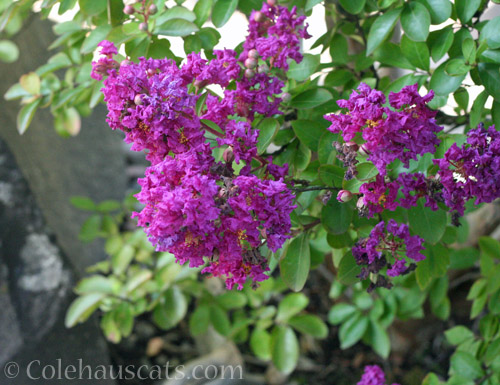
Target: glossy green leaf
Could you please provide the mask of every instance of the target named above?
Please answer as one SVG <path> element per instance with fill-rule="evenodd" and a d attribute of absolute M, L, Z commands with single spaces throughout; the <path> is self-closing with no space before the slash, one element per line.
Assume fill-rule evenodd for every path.
<path fill-rule="evenodd" d="M 296 120 L 292 122 L 292 126 L 295 133 L 302 143 L 303 143 L 313 151 L 318 151 L 318 145 L 322 135 L 326 132 L 325 126 L 318 122 L 310 120 Z"/>
<path fill-rule="evenodd" d="M 153 319 L 156 324 L 163 329 L 167 330 L 177 325 L 186 315 L 188 303 L 183 293 L 176 285 L 168 289 L 164 295 L 161 302 L 156 306 L 153 312 Z"/>
<path fill-rule="evenodd" d="M 448 95 L 452 93 L 459 88 L 466 75 L 456 76 L 451 76 L 447 75 L 445 71 L 447 63 L 448 62 L 444 62 L 436 69 L 432 75 L 430 82 L 430 88 L 438 95 Z"/>
<path fill-rule="evenodd" d="M 81 11 L 88 16 L 93 16 L 101 13 L 102 12 L 106 11 L 107 5 L 107 1 L 85 0 L 78 0 L 78 3 Z"/>
<path fill-rule="evenodd" d="M 341 234 L 347 231 L 351 223 L 353 211 L 349 208 L 348 204 L 338 202 L 334 196 L 328 202 L 323 208 L 321 213 L 321 217 L 322 223 L 326 230 L 331 233 L 336 234 Z"/>
<path fill-rule="evenodd" d="M 97 47 L 100 42 L 106 39 L 112 28 L 112 25 L 100 25 L 91 31 L 89 35 L 85 39 L 81 47 L 81 53 L 85 54 L 93 52 Z"/>
<path fill-rule="evenodd" d="M 276 119 L 272 118 L 265 118 L 259 124 L 257 128 L 259 129 L 259 134 L 257 146 L 258 154 L 264 153 L 272 142 L 278 132 L 280 127 L 279 123 Z"/>
<path fill-rule="evenodd" d="M 353 255 L 351 251 L 350 251 L 344 255 L 341 260 L 338 269 L 338 279 L 342 284 L 347 285 L 352 285 L 359 281 L 358 277 L 361 272 L 361 267 L 357 264 Z"/>
<path fill-rule="evenodd" d="M 387 359 L 389 355 L 391 347 L 390 339 L 386 330 L 377 322 L 370 320 L 367 335 L 367 339 L 370 344 L 375 352 L 381 356 L 382 358 Z"/>
<path fill-rule="evenodd" d="M 484 375 L 480 362 L 471 354 L 467 352 L 463 351 L 458 351 L 453 354 L 450 360 L 450 374 L 456 374 L 462 377 L 467 379 L 474 380 Z"/>
<path fill-rule="evenodd" d="M 450 76 L 463 76 L 467 74 L 471 69 L 471 66 L 470 66 L 466 64 L 464 59 L 460 58 L 456 58 L 449 60 L 446 64 L 445 69 L 445 73 Z"/>
<path fill-rule="evenodd" d="M 408 60 L 412 64 L 417 67 L 422 69 L 429 70 L 430 64 L 430 54 L 428 46 L 422 42 L 416 42 L 408 38 L 407 35 L 403 35 L 401 39 L 401 50 L 403 54 Z"/>
<path fill-rule="evenodd" d="M 302 61 L 299 63 L 292 61 L 290 64 L 289 70 L 287 74 L 288 78 L 301 82 L 309 78 L 316 70 L 320 62 L 320 57 L 317 55 L 305 54 Z"/>
<path fill-rule="evenodd" d="M 373 56 L 375 60 L 386 66 L 391 67 L 397 67 L 401 68 L 414 70 L 415 66 L 408 60 L 407 56 L 403 54 L 399 44 L 395 44 L 387 41 L 382 44 L 373 52 Z M 333 87 L 339 84 L 332 84 Z M 341 71 L 346 71 L 344 70 L 338 70 Z M 348 73 L 352 75 L 349 71 Z M 349 80 L 347 77 L 347 81 Z"/>
<path fill-rule="evenodd" d="M 408 216 L 411 229 L 418 235 L 422 237 L 426 241 L 433 244 L 439 241 L 442 237 L 446 229 L 447 219 L 446 213 L 441 210 L 433 211 L 429 208 L 424 206 L 421 198 L 417 204 L 417 206 L 408 210 Z"/>
<path fill-rule="evenodd" d="M 353 305 L 345 303 L 338 303 L 331 308 L 328 314 L 328 322 L 334 325 L 340 324 L 349 318 L 358 311 Z"/>
<path fill-rule="evenodd" d="M 236 9 L 238 5 L 238 0 L 217 0 L 212 10 L 212 22 L 217 28 L 221 28 L 229 19 Z"/>
<path fill-rule="evenodd" d="M 303 233 L 291 241 L 286 248 L 279 263 L 281 276 L 286 285 L 293 291 L 300 291 L 304 286 L 308 276 L 310 267 L 310 253 L 309 238 L 307 234 Z"/>
<path fill-rule="evenodd" d="M 279 303 L 278 308 L 276 319 L 277 322 L 281 322 L 286 321 L 290 318 L 297 314 L 307 307 L 309 300 L 304 294 L 300 293 L 291 293 L 284 297 Z"/>
<path fill-rule="evenodd" d="M 451 17 L 452 9 L 452 3 L 448 0 L 420 0 L 421 3 L 425 5 L 429 12 L 431 16 L 432 24 L 439 24 L 444 22 Z"/>
<path fill-rule="evenodd" d="M 189 320 L 189 325 L 190 333 L 194 336 L 199 336 L 207 331 L 210 323 L 210 307 L 206 305 L 201 305 L 196 307 Z"/>
<path fill-rule="evenodd" d="M 500 100 L 500 65 L 488 63 L 479 63 L 478 68 L 479 76 L 487 92 L 497 100 Z"/>
<path fill-rule="evenodd" d="M 176 19 L 171 19 L 166 22 L 160 26 L 158 28 L 156 32 L 158 35 L 175 36 L 187 36 L 199 30 L 198 26 L 192 22 L 184 19 L 178 18 L 174 18 Z"/>
<path fill-rule="evenodd" d="M 154 29 L 161 29 L 163 24 L 167 21 L 173 19 L 182 19 L 186 20 L 190 22 L 194 22 L 196 20 L 196 16 L 194 12 L 182 6 L 175 6 L 169 9 L 157 17 L 156 22 L 157 27 Z"/>
<path fill-rule="evenodd" d="M 97 206 L 90 198 L 86 197 L 75 196 L 70 198 L 70 203 L 76 208 L 81 210 L 94 211 L 97 209 Z"/>
<path fill-rule="evenodd" d="M 481 4 L 481 0 L 455 0 L 455 8 L 458 16 L 463 23 L 469 22 L 476 12 Z"/>
<path fill-rule="evenodd" d="M 75 288 L 75 292 L 78 294 L 101 293 L 104 294 L 118 294 L 121 287 L 120 282 L 116 278 L 112 277 L 107 277 L 100 275 L 93 275 L 85 278 L 78 282 Z"/>
<path fill-rule="evenodd" d="M 254 354 L 259 358 L 266 361 L 271 359 L 271 335 L 265 330 L 259 329 L 257 328 L 253 330 L 250 339 L 250 346 Z"/>
<path fill-rule="evenodd" d="M 340 4 L 344 10 L 352 14 L 357 14 L 361 12 L 364 8 L 366 3 L 366 0 L 339 0 Z"/>
<path fill-rule="evenodd" d="M 315 88 L 313 89 L 309 89 L 293 97 L 290 103 L 292 107 L 299 109 L 311 109 L 319 106 L 327 102 L 333 98 L 332 94 L 327 90 L 323 88 Z"/>
<path fill-rule="evenodd" d="M 98 308 L 101 302 L 105 295 L 101 293 L 94 293 L 81 296 L 74 300 L 70 306 L 66 314 L 65 321 L 65 326 L 68 328 L 75 326 L 78 323 L 83 322 L 88 319 L 93 312 Z"/>
<path fill-rule="evenodd" d="M 431 33 L 429 40 L 430 44 L 431 51 L 431 55 L 432 59 L 436 62 L 442 58 L 446 54 L 453 44 L 454 40 L 454 35 L 452 27 L 446 27 L 441 30 L 436 31 Z"/>
<path fill-rule="evenodd" d="M 18 59 L 19 55 L 19 50 L 16 44 L 11 41 L 7 40 L 0 40 L 0 60 L 7 63 L 12 63 L 14 62 Z"/>
<path fill-rule="evenodd" d="M 467 63 L 471 64 L 475 63 L 476 59 L 477 50 L 476 49 L 476 44 L 474 40 L 470 38 L 466 38 L 462 43 L 462 51 L 465 59 Z"/>
<path fill-rule="evenodd" d="M 498 16 L 488 21 L 481 31 L 480 37 L 479 41 L 485 41 L 490 49 L 496 49 L 500 48 L 500 34 L 497 32 L 500 31 L 500 16 Z"/>
<path fill-rule="evenodd" d="M 198 0 L 195 5 L 193 11 L 196 16 L 195 23 L 197 25 L 201 28 L 210 15 L 213 3 L 213 0 Z"/>
<path fill-rule="evenodd" d="M 346 349 L 352 346 L 358 342 L 363 336 L 367 330 L 369 325 L 369 318 L 357 312 L 355 315 L 348 319 L 343 323 L 339 329 L 339 337 L 341 344 L 341 349 Z"/>
<path fill-rule="evenodd" d="M 456 346 L 466 341 L 466 340 L 474 338 L 474 333 L 466 327 L 461 325 L 453 327 L 445 332 L 445 336 L 448 342 L 453 345 Z"/>
<path fill-rule="evenodd" d="M 398 8 L 386 12 L 377 18 L 371 27 L 368 35 L 367 42 L 367 50 L 366 54 L 369 55 L 374 52 L 374 51 L 384 40 L 388 38 L 390 34 L 393 30 L 398 20 L 402 10 L 402 8 Z"/>
<path fill-rule="evenodd" d="M 425 6 L 416 2 L 410 2 L 405 5 L 401 15 L 401 25 L 406 35 L 412 40 L 418 42 L 422 42 L 426 41 L 429 31 L 431 20 L 429 12 Z"/>

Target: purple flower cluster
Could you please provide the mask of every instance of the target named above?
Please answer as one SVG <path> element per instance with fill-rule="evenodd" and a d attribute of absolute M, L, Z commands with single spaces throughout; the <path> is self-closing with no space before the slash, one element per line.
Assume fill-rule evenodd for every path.
<path fill-rule="evenodd" d="M 379 366 L 375 365 L 369 366 L 364 367 L 364 372 L 361 379 L 356 385 L 386 385 L 386 380 L 385 375 L 383 371 Z M 399 385 L 395 383 L 391 385 Z"/>
<path fill-rule="evenodd" d="M 338 101 L 339 106 L 348 110 L 347 114 L 336 114 L 324 115 L 326 119 L 332 123 L 329 130 L 335 133 L 341 133 L 345 142 L 354 141 L 363 141 L 362 148 L 368 155 L 368 160 L 374 163 L 381 176 L 386 176 L 388 164 L 398 159 L 408 168 L 410 159 L 416 160 L 418 156 L 427 153 L 433 153 L 439 143 L 436 134 L 443 129 L 436 124 L 434 119 L 436 112 L 429 109 L 426 105 L 433 97 L 433 91 L 422 98 L 418 92 L 418 85 L 407 86 L 397 93 L 390 92 L 389 103 L 392 108 L 384 106 L 386 99 L 383 93 L 372 89 L 367 85 L 363 83 L 351 95 L 349 99 Z"/>
<path fill-rule="evenodd" d="M 158 251 L 172 252 L 179 263 L 197 267 L 207 264 L 203 271 L 216 276 L 225 276 L 228 289 L 236 285 L 240 290 L 249 276 L 255 283 L 267 279 L 267 260 L 260 253 L 259 248 L 265 244 L 275 253 L 290 235 L 294 196 L 283 181 L 288 174 L 288 166 L 273 166 L 271 157 L 266 160 L 257 156 L 257 142 L 259 131 L 251 125 L 256 114 L 271 116 L 279 113 L 280 95 L 284 82 L 264 71 L 248 73 L 237 59 L 235 50 L 214 51 L 215 58 L 209 61 L 194 53 L 190 54 L 183 66 L 179 67 L 172 60 L 140 58 L 138 64 L 125 59 L 120 65 L 113 57 L 118 52 L 112 43 L 104 41 L 99 44 L 101 56 L 93 65 L 92 78 L 100 80 L 105 76 L 103 92 L 108 108 L 107 121 L 112 129 L 121 129 L 125 134 L 125 141 L 132 144 L 132 150 L 145 152 L 151 166 L 146 169 L 144 178 L 138 180 L 142 190 L 136 196 L 145 207 L 134 215 Z M 271 58 L 264 49 L 261 56 L 283 69 L 287 59 L 301 60 L 298 54 L 298 38 L 306 35 L 302 18 L 282 7 L 263 5 L 266 15 L 266 31 L 258 30 L 262 45 L 265 39 L 278 37 L 285 48 Z M 209 93 L 198 114 L 196 109 L 202 87 L 217 85 L 225 88 L 223 99 Z M 251 161 L 256 158 L 261 164 L 262 178 L 251 174 Z M 217 162 L 212 153 L 214 147 L 226 147 L 222 162 Z M 218 125 L 221 131 L 203 123 L 201 119 L 209 119 Z M 206 130 L 217 137 L 217 141 L 210 142 L 206 137 Z M 244 164 L 237 174 L 233 168 L 233 161 Z"/>
<path fill-rule="evenodd" d="M 384 276 L 378 275 L 382 269 L 387 266 L 387 276 L 392 277 L 406 274 L 414 270 L 416 266 L 412 262 L 408 267 L 406 257 L 416 262 L 423 260 L 425 257 L 421 252 L 423 249 L 423 239 L 418 236 L 411 236 L 407 225 L 398 223 L 391 218 L 386 225 L 383 221 L 379 222 L 370 233 L 369 237 L 359 240 L 352 250 L 353 254 L 358 265 L 364 266 L 359 277 L 363 279 L 369 278 L 371 274 L 378 276 L 376 281 L 372 280 L 368 291 L 370 291 L 377 287 L 390 287 L 391 285 Z"/>
<path fill-rule="evenodd" d="M 300 40 L 309 38 L 310 36 L 307 32 L 307 26 L 304 27 L 305 16 L 298 16 L 295 7 L 290 11 L 285 7 L 281 6 L 274 6 L 264 3 L 260 11 L 253 11 L 250 16 L 249 25 L 249 34 L 243 46 L 243 50 L 239 60 L 244 61 L 249 57 L 251 57 L 250 52 L 255 49 L 263 60 L 269 60 L 271 68 L 276 67 L 287 71 L 289 67 L 288 60 L 293 58 L 297 63 L 301 61 L 303 57 L 300 51 Z"/>
<path fill-rule="evenodd" d="M 465 203 L 469 200 L 475 198 L 475 204 L 488 203 L 500 197 L 500 133 L 493 126 L 486 130 L 481 124 L 477 129 L 469 131 L 467 141 L 461 148 L 454 143 L 445 154 L 443 159 L 434 160 L 435 164 L 439 166 L 439 179 L 443 186 L 443 197 L 446 205 L 460 215 L 464 215 Z"/>

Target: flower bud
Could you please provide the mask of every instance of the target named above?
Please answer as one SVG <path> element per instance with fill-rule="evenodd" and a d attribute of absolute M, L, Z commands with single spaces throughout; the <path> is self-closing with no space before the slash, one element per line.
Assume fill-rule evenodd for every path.
<path fill-rule="evenodd" d="M 277 0 L 267 0 L 267 4 L 272 7 L 276 6 L 277 2 Z"/>
<path fill-rule="evenodd" d="M 340 190 L 337 196 L 337 200 L 342 203 L 344 203 L 349 202 L 353 197 L 353 195 L 350 191 L 346 190 Z"/>
<path fill-rule="evenodd" d="M 137 94 L 134 99 L 134 103 L 137 105 L 142 105 L 143 103 L 143 95 L 139 94 Z"/>
<path fill-rule="evenodd" d="M 368 156 L 370 153 L 367 148 L 366 144 L 364 144 L 360 146 L 359 150 L 359 154 L 363 156 Z"/>
<path fill-rule="evenodd" d="M 282 93 L 280 97 L 281 97 L 282 101 L 285 103 L 289 103 L 291 99 L 291 97 L 290 93 L 286 92 L 285 92 L 283 93 Z"/>
<path fill-rule="evenodd" d="M 254 20 L 259 23 L 264 21 L 266 18 L 266 17 L 262 12 L 258 11 L 254 13 Z"/>
<path fill-rule="evenodd" d="M 255 49 L 250 49 L 248 53 L 248 57 L 251 58 L 257 59 L 259 58 L 259 54 L 257 50 Z"/>
<path fill-rule="evenodd" d="M 251 69 L 246 69 L 245 72 L 245 77 L 249 79 L 253 78 L 255 75 L 255 71 Z"/>
<path fill-rule="evenodd" d="M 269 65 L 268 67 L 267 63 L 262 63 L 264 64 L 259 65 L 258 69 L 258 73 L 260 74 L 269 72 Z"/>
<path fill-rule="evenodd" d="M 153 69 L 151 68 L 147 70 L 147 74 L 148 76 L 152 76 L 156 74 L 156 71 Z"/>
<path fill-rule="evenodd" d="M 134 14 L 135 10 L 133 6 L 131 5 L 126 5 L 123 10 L 123 14 L 124 13 L 128 15 L 130 15 Z"/>
<path fill-rule="evenodd" d="M 346 147 L 350 150 L 354 151 L 358 151 L 359 147 L 360 146 L 356 143 L 352 141 L 348 141 L 350 142 L 345 143 Z"/>
<path fill-rule="evenodd" d="M 233 149 L 230 145 L 223 153 L 223 158 L 226 163 L 232 163 L 235 159 L 235 157 Z"/>
<path fill-rule="evenodd" d="M 123 66 L 127 66 L 133 63 L 130 60 L 126 59 L 124 60 L 120 63 L 120 67 Z"/>
<path fill-rule="evenodd" d="M 362 195 L 358 200 L 356 204 L 357 209 L 361 211 L 362 210 L 366 207 L 365 206 L 364 198 Z"/>
<path fill-rule="evenodd" d="M 151 4 L 148 9 L 149 14 L 152 15 L 156 14 L 158 10 L 156 5 L 155 4 Z"/>
<path fill-rule="evenodd" d="M 142 32 L 147 32 L 148 30 L 148 24 L 144 22 L 143 22 L 139 24 L 139 30 L 144 31 Z"/>
<path fill-rule="evenodd" d="M 246 59 L 244 63 L 246 68 L 251 69 L 252 69 L 256 68 L 257 64 L 257 60 L 249 57 L 249 58 Z"/>

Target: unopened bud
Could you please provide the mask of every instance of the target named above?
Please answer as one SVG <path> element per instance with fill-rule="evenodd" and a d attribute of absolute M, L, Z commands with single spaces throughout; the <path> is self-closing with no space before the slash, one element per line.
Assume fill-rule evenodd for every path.
<path fill-rule="evenodd" d="M 367 146 L 368 145 L 364 144 L 360 146 L 359 150 L 359 154 L 363 156 L 367 156 L 371 153 L 368 150 Z"/>
<path fill-rule="evenodd" d="M 244 63 L 246 68 L 251 69 L 252 69 L 256 68 L 257 64 L 257 60 L 249 57 L 249 58 L 246 59 Z"/>
<path fill-rule="evenodd" d="M 123 10 L 124 13 L 128 15 L 130 15 L 134 14 L 135 10 L 133 6 L 131 5 L 126 5 Z"/>
<path fill-rule="evenodd" d="M 257 50 L 255 49 L 250 49 L 248 53 L 248 57 L 251 58 L 257 59 L 259 58 L 259 54 Z"/>
<path fill-rule="evenodd" d="M 264 64 L 259 65 L 258 69 L 258 73 L 260 74 L 269 72 L 269 65 L 268 67 L 267 63 L 262 63 Z"/>
<path fill-rule="evenodd" d="M 158 9 L 156 5 L 154 4 L 153 4 L 149 6 L 148 11 L 150 15 L 153 15 L 157 13 Z"/>
<path fill-rule="evenodd" d="M 291 99 L 291 97 L 290 93 L 286 92 L 285 92 L 283 93 L 282 93 L 280 97 L 281 97 L 282 101 L 285 103 L 289 103 Z"/>
<path fill-rule="evenodd" d="M 230 145 L 223 153 L 223 158 L 226 163 L 232 163 L 235 159 L 235 157 L 233 149 Z"/>
<path fill-rule="evenodd" d="M 267 4 L 272 7 L 273 7 L 277 4 L 277 0 L 267 0 Z"/>
<path fill-rule="evenodd" d="M 133 63 L 130 60 L 126 59 L 124 60 L 120 63 L 120 66 L 127 66 Z"/>
<path fill-rule="evenodd" d="M 344 203 L 349 202 L 353 197 L 353 195 L 350 191 L 346 190 L 340 190 L 337 196 L 337 200 L 342 203 Z"/>
<path fill-rule="evenodd" d="M 156 71 L 153 69 L 151 68 L 146 71 L 148 76 L 152 76 L 156 74 Z"/>
<path fill-rule="evenodd" d="M 143 95 L 139 94 L 137 94 L 134 99 L 134 103 L 137 105 L 142 105 L 143 103 Z"/>
<path fill-rule="evenodd" d="M 358 151 L 359 147 L 360 146 L 356 143 L 352 141 L 348 141 L 350 142 L 346 142 L 345 144 L 348 149 L 354 151 Z"/>
<path fill-rule="evenodd" d="M 361 211 L 362 210 L 366 207 L 365 206 L 364 198 L 362 195 L 358 200 L 356 204 L 357 209 Z"/>
<path fill-rule="evenodd" d="M 245 72 L 245 77 L 249 79 L 253 78 L 255 75 L 255 71 L 251 69 L 246 69 Z"/>
<path fill-rule="evenodd" d="M 144 31 L 142 32 L 147 32 L 148 30 L 148 24 L 145 22 L 143 22 L 139 24 L 139 30 Z"/>
<path fill-rule="evenodd" d="M 264 21 L 266 18 L 266 16 L 260 11 L 256 11 L 254 15 L 254 20 L 259 23 Z"/>

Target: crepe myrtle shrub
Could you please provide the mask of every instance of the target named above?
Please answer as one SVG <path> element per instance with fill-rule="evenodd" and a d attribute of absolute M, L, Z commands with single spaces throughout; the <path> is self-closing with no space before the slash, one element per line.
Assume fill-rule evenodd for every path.
<path fill-rule="evenodd" d="M 80 120 L 102 101 L 106 106 L 108 127 L 122 132 L 132 151 L 141 152 L 149 163 L 134 193 L 120 202 L 71 197 L 74 206 L 91 212 L 79 235 L 85 243 L 102 236 L 109 259 L 93 266 L 75 288 L 78 296 L 67 311 L 66 326 L 71 327 L 98 311 L 105 336 L 115 344 L 132 333 L 136 316 L 147 313 L 161 329 L 188 330 L 194 338 L 214 330 L 286 374 L 300 378 L 300 370 L 293 373 L 301 356 L 313 357 L 298 340 L 325 339 L 326 357 L 338 346 L 348 354 L 353 345 L 371 351 L 344 384 L 405 384 L 408 377 L 389 353 L 398 322 L 435 316 L 447 331 L 440 350 L 447 353 L 455 345 L 449 364 L 439 368 L 426 366 L 429 373 L 412 378 L 412 384 L 499 384 L 500 244 L 492 235 L 499 223 L 476 229 L 470 215 L 473 211 L 496 212 L 499 194 L 500 108 L 500 21 L 498 0 L 384 0 L 318 1 L 200 0 L 196 2 L 59 0 L 37 2 L 27 0 L 0 3 L 0 61 L 15 61 L 19 53 L 11 39 L 34 10 L 44 19 L 52 12 L 63 14 L 79 5 L 71 20 L 54 24 L 53 54 L 47 63 L 22 76 L 4 95 L 7 100 L 21 99 L 16 128 L 23 135 L 39 108 L 50 108 L 58 134 L 73 137 L 83 128 Z M 249 21 L 246 39 L 237 46 L 227 47 L 219 31 L 239 11 Z M 457 326 L 449 296 L 460 285 L 467 285 L 471 321 Z M 316 35 L 308 24 L 323 25 L 323 35 Z M 184 54 L 169 38 L 182 37 Z M 327 309 L 310 300 L 319 295 Z M 324 21 L 310 16 L 324 13 Z"/>

